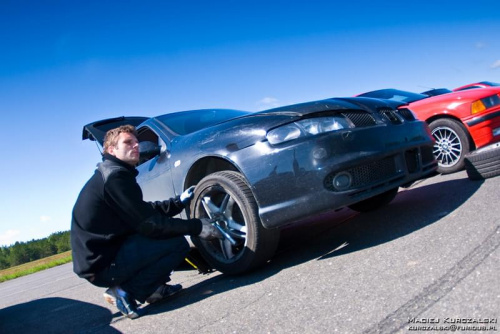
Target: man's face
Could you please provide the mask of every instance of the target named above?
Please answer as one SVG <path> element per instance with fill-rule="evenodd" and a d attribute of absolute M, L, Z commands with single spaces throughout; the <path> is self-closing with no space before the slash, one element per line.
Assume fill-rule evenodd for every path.
<path fill-rule="evenodd" d="M 118 140 L 116 146 L 110 146 L 108 150 L 110 154 L 130 165 L 135 166 L 139 161 L 139 147 L 137 138 L 132 134 L 123 132 L 119 134 Z"/>

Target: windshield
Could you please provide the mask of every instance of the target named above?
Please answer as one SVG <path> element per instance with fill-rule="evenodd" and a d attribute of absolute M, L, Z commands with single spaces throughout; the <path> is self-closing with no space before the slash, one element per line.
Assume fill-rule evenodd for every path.
<path fill-rule="evenodd" d="M 385 99 L 400 102 L 409 103 L 430 97 L 427 95 L 421 94 L 404 91 L 400 90 L 392 89 L 382 89 L 384 90 L 379 90 L 365 93 L 357 96 L 361 97 L 365 97 Z"/>
<path fill-rule="evenodd" d="M 155 118 L 163 123 L 175 133 L 181 135 L 185 135 L 214 125 L 235 118 L 250 114 L 250 112 L 227 109 L 207 109 L 203 110 L 197 110 L 180 112 L 163 115 Z"/>
<path fill-rule="evenodd" d="M 500 86 L 500 84 L 498 83 L 486 81 L 480 83 L 490 86 Z"/>
<path fill-rule="evenodd" d="M 441 88 L 437 89 L 433 89 L 420 93 L 422 94 L 430 96 L 435 96 L 449 93 L 453 92 L 451 90 L 444 88 Z"/>

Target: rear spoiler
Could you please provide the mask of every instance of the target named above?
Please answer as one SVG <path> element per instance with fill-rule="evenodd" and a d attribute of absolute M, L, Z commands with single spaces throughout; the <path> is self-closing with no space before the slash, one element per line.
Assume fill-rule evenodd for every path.
<path fill-rule="evenodd" d="M 145 121 L 149 119 L 149 117 L 142 117 L 138 116 L 126 117 L 122 116 L 119 117 L 101 120 L 93 122 L 88 124 L 83 127 L 82 140 L 86 140 L 87 139 L 99 142 L 102 146 L 104 139 L 105 135 L 108 130 L 116 128 L 122 125 L 130 125 L 137 126 Z"/>

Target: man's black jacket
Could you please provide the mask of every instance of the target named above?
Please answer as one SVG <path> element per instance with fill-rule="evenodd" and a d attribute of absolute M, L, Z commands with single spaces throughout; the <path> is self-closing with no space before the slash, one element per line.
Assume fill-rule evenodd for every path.
<path fill-rule="evenodd" d="M 124 240 L 131 235 L 139 234 L 152 238 L 160 239 L 184 235 L 197 235 L 201 232 L 202 226 L 201 221 L 197 219 L 186 220 L 171 218 L 183 210 L 184 206 L 179 197 L 161 202 L 144 202 L 141 189 L 136 181 L 137 170 L 133 167 L 111 155 L 105 153 L 103 162 L 99 163 L 95 172 L 80 192 L 72 213 L 71 234 L 71 241 L 74 271 L 80 277 L 89 278 L 111 264 Z"/>

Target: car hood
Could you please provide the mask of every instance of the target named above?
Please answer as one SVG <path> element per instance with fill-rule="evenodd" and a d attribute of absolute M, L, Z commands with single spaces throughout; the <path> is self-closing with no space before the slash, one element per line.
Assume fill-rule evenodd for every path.
<path fill-rule="evenodd" d="M 363 110 L 369 112 L 376 112 L 377 109 L 382 108 L 396 108 L 404 104 L 404 103 L 393 101 L 373 98 L 359 97 L 347 97 L 345 98 L 334 98 L 311 102 L 304 103 L 281 107 L 263 111 L 253 114 L 262 115 L 268 115 L 285 114 L 297 116 L 303 116 L 320 112 L 335 111 L 340 112 L 344 110 Z"/>
<path fill-rule="evenodd" d="M 266 135 L 269 130 L 287 123 L 293 122 L 303 118 L 310 117 L 315 114 L 328 114 L 345 111 L 360 110 L 371 113 L 378 113 L 378 109 L 383 108 L 389 108 L 394 109 L 404 104 L 392 101 L 369 98 L 336 98 L 304 103 L 266 110 L 249 114 L 244 116 L 229 120 L 184 136 L 179 136 L 172 141 L 186 147 L 190 147 L 196 145 L 202 151 L 212 152 L 215 146 L 222 150 L 219 154 L 224 155 L 228 152 L 235 151 L 253 145 L 257 142 L 266 140 Z"/>
<path fill-rule="evenodd" d="M 384 108 L 392 108 L 394 109 L 404 104 L 398 102 L 379 99 L 360 97 L 348 97 L 346 98 L 333 98 L 322 100 L 291 105 L 262 111 L 253 113 L 223 122 L 208 128 L 200 130 L 194 133 L 174 139 L 175 142 L 180 138 L 185 137 L 189 141 L 196 141 L 202 145 L 202 147 L 222 138 L 239 138 L 237 147 L 249 145 L 257 140 L 265 138 L 265 131 L 285 123 L 294 121 L 312 114 L 319 113 L 323 113 L 340 112 L 348 110 L 362 110 L 368 112 L 377 112 L 377 109 Z M 107 131 L 121 125 L 129 124 L 137 126 L 150 118 L 146 117 L 136 116 L 128 117 L 120 117 L 101 120 L 87 124 L 83 127 L 82 140 L 88 139 L 97 141 L 102 145 Z"/>

